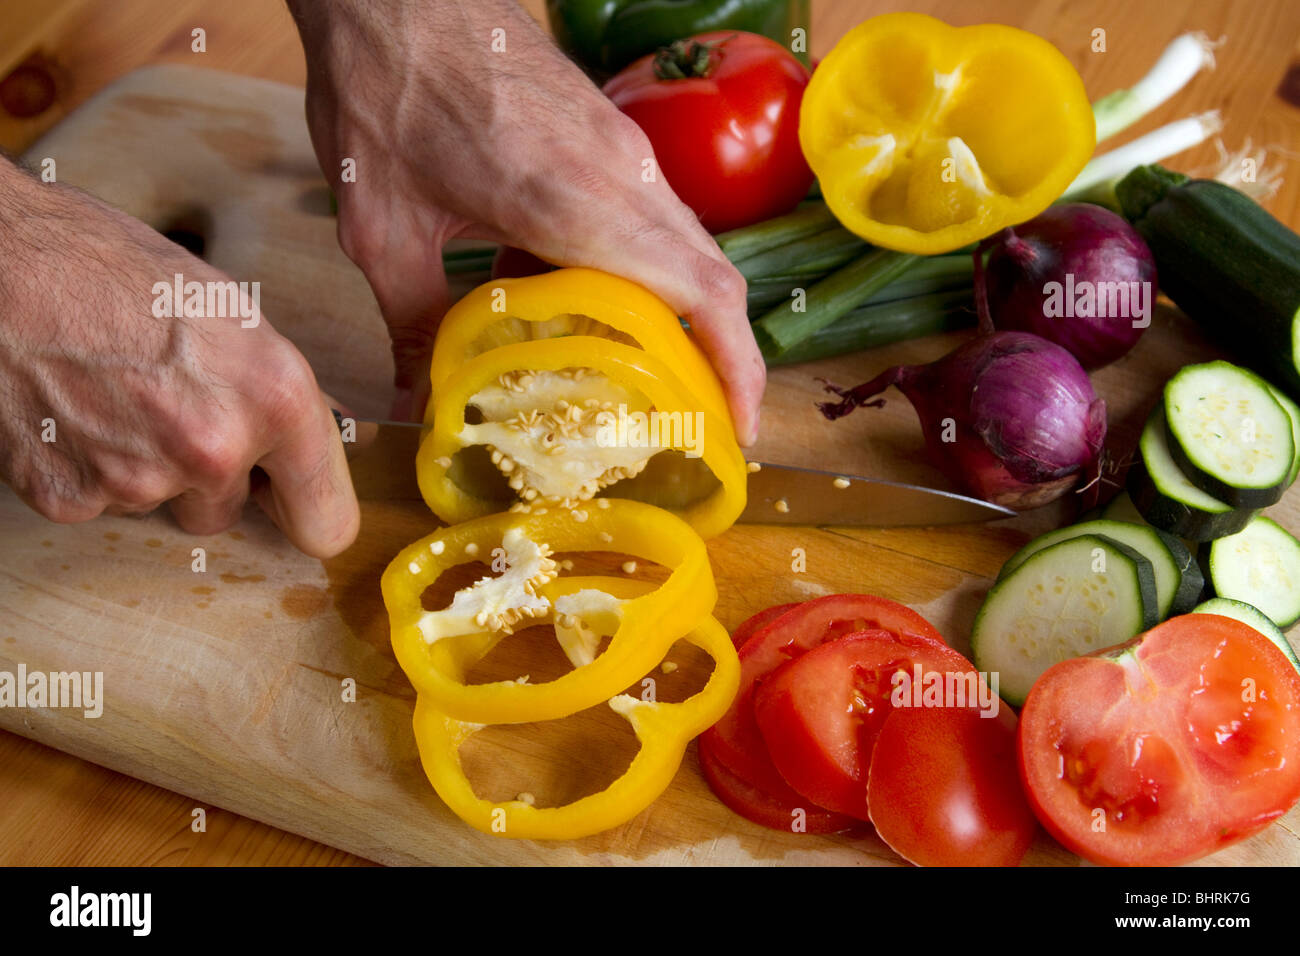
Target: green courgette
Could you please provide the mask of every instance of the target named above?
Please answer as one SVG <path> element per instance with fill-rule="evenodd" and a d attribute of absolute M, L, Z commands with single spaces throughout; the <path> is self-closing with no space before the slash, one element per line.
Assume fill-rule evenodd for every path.
<path fill-rule="evenodd" d="M 1239 190 L 1213 180 L 1194 180 L 1158 166 L 1137 167 L 1115 186 L 1121 209 L 1146 241 L 1156 259 L 1160 288 L 1187 314 L 1294 399 L 1300 402 L 1300 237 Z"/>

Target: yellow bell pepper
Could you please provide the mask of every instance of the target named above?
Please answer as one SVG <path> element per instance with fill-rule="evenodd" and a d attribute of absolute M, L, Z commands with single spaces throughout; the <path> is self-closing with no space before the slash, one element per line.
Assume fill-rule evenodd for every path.
<path fill-rule="evenodd" d="M 433 396 L 469 360 L 492 348 L 524 341 L 575 335 L 601 337 L 639 347 L 671 365 L 685 388 L 694 395 L 701 406 L 730 423 L 728 408 L 719 380 L 708 361 L 683 328 L 676 314 L 657 296 L 632 281 L 594 269 L 566 268 L 534 276 L 493 280 L 474 289 L 453 305 L 439 324 L 430 373 Z M 426 424 L 431 423 L 435 402 L 426 405 Z"/>
<path fill-rule="evenodd" d="M 504 509 L 513 501 L 571 510 L 598 494 L 651 501 L 681 516 L 707 539 L 727 529 L 745 508 L 746 467 L 717 378 L 666 306 L 637 286 L 591 270 L 562 270 L 545 275 L 487 285 L 468 296 L 479 304 L 448 317 L 437 339 L 432 372 L 431 428 L 425 433 L 417 457 L 417 475 L 424 499 L 438 516 L 451 524 Z M 617 337 L 572 333 L 592 328 L 556 313 L 561 308 L 597 314 Z M 495 287 L 505 287 L 507 314 L 525 316 L 512 326 L 484 311 Z M 542 325 L 567 332 L 498 344 L 519 334 L 519 326 L 536 332 Z M 692 374 L 690 387 L 679 375 Z"/>
<path fill-rule="evenodd" d="M 583 521 L 566 511 L 501 513 L 444 528 L 408 546 L 389 564 L 381 583 L 396 658 L 420 695 L 450 719 L 479 723 L 518 723 L 561 718 L 611 698 L 655 666 L 669 647 L 711 613 L 717 594 L 704 543 L 683 521 L 655 507 L 638 502 L 604 499 L 588 504 Z M 605 551 L 628 554 L 672 569 L 666 581 L 655 589 L 604 611 L 617 623 L 605 652 L 561 677 L 538 685 L 507 681 L 465 684 L 465 672 L 518 623 L 547 623 L 554 609 L 546 591 L 560 572 L 551 551 Z M 449 608 L 426 612 L 420 595 L 450 567 L 479 559 L 492 561 L 498 573 L 456 593 Z"/>
<path fill-rule="evenodd" d="M 463 820 L 483 832 L 512 838 L 533 839 L 572 839 L 596 833 L 624 823 L 646 808 L 665 790 L 676 774 L 689 741 L 719 719 L 731 703 L 739 684 L 739 659 L 726 631 L 712 616 L 706 616 L 683 638 L 705 650 L 714 659 L 714 669 L 703 689 L 681 703 L 652 702 L 622 694 L 608 699 L 609 706 L 630 722 L 641 746 L 627 770 L 605 790 L 560 807 L 540 808 L 518 799 L 499 803 L 477 797 L 461 763 L 459 753 L 461 744 L 484 725 L 454 719 L 438 709 L 427 694 L 418 695 L 413 724 L 422 766 L 439 796 Z M 645 582 L 605 578 L 584 579 L 584 584 L 631 603 L 652 596 Z"/>
<path fill-rule="evenodd" d="M 703 539 L 727 529 L 744 508 L 747 474 L 720 382 L 671 309 L 647 291 L 625 280 L 589 269 L 568 269 L 534 277 L 488 282 L 453 307 L 440 326 L 430 373 L 432 393 L 416 467 L 422 493 L 434 512 L 452 525 L 409 545 L 388 566 L 381 582 L 396 658 L 417 691 L 414 728 L 425 771 L 442 799 L 468 823 L 486 832 L 525 838 L 571 838 L 597 832 L 627 821 L 663 792 L 678 768 L 687 742 L 722 716 L 738 689 L 739 661 L 725 630 L 710 616 L 717 594 Z M 629 720 L 642 746 L 625 774 L 606 790 L 565 807 L 538 809 L 518 800 L 497 804 L 477 798 L 460 764 L 459 745 L 482 726 L 557 720 L 604 701 Z M 468 685 L 468 670 L 516 628 L 549 623 L 574 670 L 537 685 L 521 679 Z M 679 638 L 699 645 L 714 658 L 714 670 L 703 690 L 680 704 L 638 700 L 620 693 L 653 668 Z M 632 555 L 670 570 L 662 585 L 614 578 L 561 577 L 556 551 L 605 551 Z M 457 591 L 442 610 L 426 611 L 421 596 L 448 568 L 477 560 L 490 561 L 495 573 Z"/>
<path fill-rule="evenodd" d="M 869 19 L 847 33 L 817 68 L 802 100 L 799 136 L 805 156 L 818 178 L 827 204 L 845 227 L 875 245 L 913 254 L 935 254 L 954 250 L 1037 215 L 1062 194 L 1094 152 L 1096 131 L 1093 112 L 1078 72 L 1054 46 L 1034 34 L 998 24 L 955 28 L 927 15 L 893 12 Z"/>

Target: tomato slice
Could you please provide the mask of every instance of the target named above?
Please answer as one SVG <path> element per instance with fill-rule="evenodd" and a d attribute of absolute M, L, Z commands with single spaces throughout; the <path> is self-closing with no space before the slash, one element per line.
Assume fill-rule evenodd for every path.
<path fill-rule="evenodd" d="M 872 750 L 867 790 L 870 818 L 882 840 L 911 863 L 927 866 L 1015 866 L 1021 861 L 1037 830 L 1037 821 L 1026 800 L 1017 770 L 1016 719 L 1012 709 L 1000 702 L 995 713 L 967 707 L 893 708 L 884 721 Z"/>
<path fill-rule="evenodd" d="M 721 802 L 736 813 L 752 822 L 774 829 L 789 832 L 824 833 L 837 832 L 858 825 L 858 821 L 815 805 L 784 784 L 779 792 L 768 792 L 754 786 L 733 773 L 716 757 L 711 746 L 701 738 L 698 751 L 701 768 L 710 787 Z"/>
<path fill-rule="evenodd" d="M 910 680 L 916 673 L 973 673 L 973 666 L 956 651 L 932 640 L 877 629 L 855 633 L 813 649 L 781 666 L 758 687 L 754 695 L 754 717 L 770 756 L 781 776 L 799 793 L 829 809 L 868 820 L 867 788 L 869 763 L 875 740 L 890 710 L 896 672 L 904 672 Z"/>
<path fill-rule="evenodd" d="M 1244 623 L 1216 615 L 1190 614 L 1169 620 L 1127 644 L 1053 666 L 1034 685 L 1022 709 L 1019 734 L 1019 768 L 1033 808 L 1045 827 L 1066 847 L 1097 863 L 1124 865 L 1170 865 L 1192 860 L 1256 833 L 1300 799 L 1300 676 L 1274 644 Z"/>
<path fill-rule="evenodd" d="M 917 613 L 894 601 L 869 595 L 837 594 L 801 603 L 757 630 L 740 648 L 741 674 L 740 688 L 732 706 L 719 722 L 705 732 L 717 759 L 736 775 L 765 791 L 776 792 L 785 782 L 767 754 L 767 748 L 753 715 L 754 688 L 768 675 L 790 659 L 851 632 L 873 628 L 946 647 L 936 629 Z"/>
<path fill-rule="evenodd" d="M 798 602 L 773 606 L 759 612 L 739 624 L 731 636 L 734 645 L 738 651 L 754 633 L 785 613 L 799 606 Z"/>

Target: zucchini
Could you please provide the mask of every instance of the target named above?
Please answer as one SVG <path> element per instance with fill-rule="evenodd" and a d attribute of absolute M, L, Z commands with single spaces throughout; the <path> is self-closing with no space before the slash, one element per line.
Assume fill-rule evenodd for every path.
<path fill-rule="evenodd" d="M 1023 703 L 1036 679 L 1053 664 L 1125 642 L 1158 623 L 1158 596 L 1152 563 L 1138 551 L 1104 536 L 1084 535 L 1059 542 L 1028 557 L 1019 567 L 994 585 L 981 607 L 973 626 L 971 641 L 973 657 L 978 669 L 1000 673 L 1000 695 L 1016 707 Z"/>
<path fill-rule="evenodd" d="M 1191 318 L 1202 325 L 1230 351 L 1242 357 L 1295 400 L 1300 401 L 1300 237 L 1237 189 L 1215 181 L 1193 180 L 1155 165 L 1135 168 L 1115 186 L 1122 211 L 1147 242 L 1155 258 L 1161 289 Z"/>
<path fill-rule="evenodd" d="M 1047 533 L 1032 540 L 1008 559 L 999 573 L 998 581 L 1005 579 L 1033 555 L 1062 541 L 1086 535 L 1097 535 L 1123 544 L 1139 552 L 1151 562 L 1157 594 L 1157 615 L 1161 620 L 1173 613 L 1176 600 L 1181 594 L 1185 610 L 1193 606 L 1204 583 L 1198 567 L 1194 577 L 1201 580 L 1189 604 L 1182 588 L 1185 567 L 1196 564 L 1188 549 L 1170 535 L 1166 541 L 1158 530 L 1149 526 L 1110 520 L 1093 520 L 1076 524 Z"/>
<path fill-rule="evenodd" d="M 1286 628 L 1300 619 L 1300 541 L 1271 519 L 1256 516 L 1240 533 L 1218 539 L 1209 546 L 1207 566 L 1211 585 L 1216 596 L 1244 602 L 1260 610 L 1280 628 Z"/>
<path fill-rule="evenodd" d="M 1182 472 L 1201 490 L 1235 508 L 1263 508 L 1278 501 L 1288 486 L 1295 453 L 1291 418 L 1261 378 L 1224 361 L 1185 367 L 1166 384 L 1163 397 L 1170 452 Z"/>
<path fill-rule="evenodd" d="M 1297 671 L 1300 671 L 1300 659 L 1282 631 L 1264 614 L 1253 606 L 1244 602 L 1223 598 L 1213 598 L 1195 607 L 1191 613 L 1215 614 L 1238 620 L 1250 626 L 1265 636 L 1282 650 Z"/>
<path fill-rule="evenodd" d="M 1139 443 L 1140 453 L 1128 476 L 1128 491 L 1137 510 L 1149 524 L 1174 535 L 1200 543 L 1238 532 L 1244 528 L 1254 514 L 1251 509 L 1235 509 L 1196 487 L 1176 464 L 1169 447 L 1163 404 L 1158 404 L 1148 418 Z"/>
<path fill-rule="evenodd" d="M 1132 499 L 1127 491 L 1121 490 L 1119 494 L 1115 497 L 1102 509 L 1100 517 L 1107 520 L 1143 524 L 1147 523 L 1133 503 Z"/>

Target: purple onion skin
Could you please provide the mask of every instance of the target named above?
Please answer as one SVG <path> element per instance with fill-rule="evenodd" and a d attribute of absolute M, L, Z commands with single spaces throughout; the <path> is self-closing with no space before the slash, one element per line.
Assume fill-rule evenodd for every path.
<path fill-rule="evenodd" d="M 1121 216 L 1088 202 L 1055 205 L 1034 219 L 985 239 L 976 252 L 976 296 L 984 329 L 1027 331 L 1060 345 L 1072 353 L 1086 370 L 1097 369 L 1124 356 L 1136 343 L 1149 323 L 1157 291 L 1155 260 L 1140 234 Z M 1066 298 L 1077 300 L 1084 281 L 1094 290 L 1112 288 L 1102 283 L 1124 283 L 1131 292 L 1141 289 L 1128 283 L 1145 283 L 1146 315 L 1142 316 L 1131 297 L 1126 311 L 1118 300 L 1116 310 L 1126 314 L 1086 317 L 1065 312 Z M 1045 288 L 1054 281 L 1062 289 L 1054 302 Z M 1072 281 L 1076 295 L 1066 296 L 1067 281 Z M 991 250 L 987 262 L 981 270 L 981 253 Z M 1108 296 L 1096 296 L 1111 311 Z M 1094 301 L 1092 312 L 1102 311 Z"/>
<path fill-rule="evenodd" d="M 930 456 L 953 481 L 974 496 L 1019 510 L 1041 506 L 1066 494 L 1097 461 L 1106 436 L 1106 409 L 1077 360 L 1065 349 L 1038 336 L 1020 332 L 997 332 L 981 335 L 928 366 L 895 366 L 866 384 L 847 390 L 826 386 L 844 401 L 819 405 L 825 417 L 836 419 L 860 406 L 884 404 L 876 396 L 894 384 L 913 404 L 922 426 Z"/>

